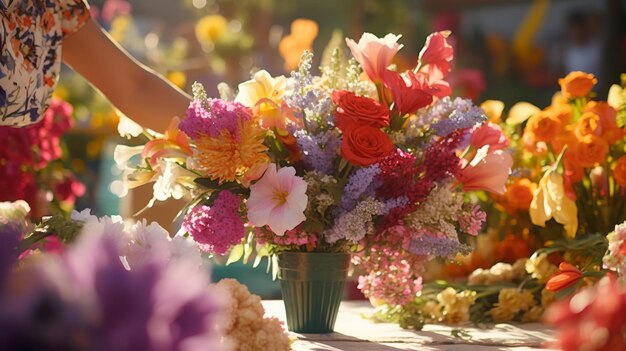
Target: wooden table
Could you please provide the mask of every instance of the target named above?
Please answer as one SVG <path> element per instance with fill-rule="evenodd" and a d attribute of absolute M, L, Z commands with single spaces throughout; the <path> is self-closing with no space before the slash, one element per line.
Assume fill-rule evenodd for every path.
<path fill-rule="evenodd" d="M 394 324 L 384 323 L 375 323 L 361 316 L 371 314 L 373 310 L 368 301 L 342 301 L 334 333 L 328 334 L 302 334 L 290 333 L 297 340 L 293 345 L 293 351 L 317 350 L 321 351 L 354 350 L 362 351 L 377 350 L 385 351 L 404 350 L 415 350 L 428 351 L 443 350 L 468 351 L 473 350 L 500 351 L 509 350 L 520 351 L 545 349 L 545 343 L 553 339 L 551 330 L 538 323 L 524 324 L 496 324 L 487 329 L 476 328 L 470 324 L 461 326 L 427 325 L 420 331 L 405 330 Z M 267 300 L 262 302 L 266 310 L 266 315 L 275 316 L 285 322 L 285 314 L 283 302 L 279 300 Z M 452 334 L 456 330 L 461 330 L 461 336 L 456 337 Z"/>

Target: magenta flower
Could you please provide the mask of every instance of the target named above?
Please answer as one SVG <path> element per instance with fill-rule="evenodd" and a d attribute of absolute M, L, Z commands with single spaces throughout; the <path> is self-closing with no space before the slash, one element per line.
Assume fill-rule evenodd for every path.
<path fill-rule="evenodd" d="M 224 254 L 234 245 L 238 244 L 245 235 L 245 230 L 243 222 L 238 212 L 241 202 L 241 198 L 228 191 L 225 190 L 220 192 L 212 206 L 201 205 L 194 208 L 185 218 L 182 225 L 185 230 L 191 235 L 201 249 L 209 253 Z"/>

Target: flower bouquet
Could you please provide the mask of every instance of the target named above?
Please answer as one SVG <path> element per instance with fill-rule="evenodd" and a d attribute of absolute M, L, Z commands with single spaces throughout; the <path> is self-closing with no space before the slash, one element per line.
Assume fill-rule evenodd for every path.
<path fill-rule="evenodd" d="M 320 68 L 321 76 L 311 74 L 313 54 L 305 52 L 297 70 L 288 77 L 273 77 L 264 70 L 256 72 L 250 80 L 240 84 L 236 94 L 227 86 L 220 86 L 222 98 L 208 98 L 202 85 L 194 84 L 193 99 L 184 120 L 175 119 L 164 134 L 145 131 L 151 140 L 137 147 L 118 146 L 115 157 L 126 170 L 127 183 L 131 188 L 154 181 L 154 201 L 189 195 L 192 199 L 183 211 L 181 234 L 191 236 L 205 252 L 220 255 L 230 253 L 229 261 L 269 258 L 274 274 L 280 277 L 285 298 L 316 297 L 298 302 L 317 310 L 316 317 L 290 313 L 291 304 L 286 300 L 290 330 L 332 331 L 351 252 L 361 272 L 360 286 L 366 295 L 396 305 L 415 297 L 421 287 L 420 271 L 431 256 L 450 256 L 469 248 L 461 242 L 464 234 L 476 235 L 486 217 L 479 208 L 464 201 L 464 191 L 482 189 L 502 193 L 513 161 L 490 132 L 476 133 L 486 119 L 484 112 L 467 100 L 450 98 L 451 88 L 444 79 L 451 70 L 453 51 L 446 38 L 449 33 L 439 32 L 429 35 L 415 68 L 402 72 L 393 71 L 392 60 L 402 46 L 397 42 L 400 36 L 389 34 L 382 39 L 366 32 L 358 42 L 345 40 L 354 58 L 346 61 L 340 48 L 335 48 L 329 64 Z M 321 280 L 332 275 L 333 265 L 340 268 L 330 285 L 338 288 L 325 296 Z M 321 327 L 302 327 L 300 320 L 319 317 Z M 331 296 L 338 301 L 330 308 L 322 300 Z M 127 162 L 138 153 L 141 161 L 133 165 Z M 324 316 L 320 309 L 328 309 L 331 316 Z M 312 289 L 316 293 L 308 296 L 305 289 Z M 301 285 L 288 287 L 288 280 Z"/>

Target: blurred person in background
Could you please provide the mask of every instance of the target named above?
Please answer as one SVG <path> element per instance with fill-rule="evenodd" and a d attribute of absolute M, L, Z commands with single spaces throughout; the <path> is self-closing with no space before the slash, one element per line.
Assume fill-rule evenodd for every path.
<path fill-rule="evenodd" d="M 164 130 L 173 116 L 184 116 L 190 97 L 185 93 L 133 58 L 109 37 L 91 18 L 87 2 L 83 0 L 38 1 L 34 0 L 1 0 L 0 8 L 0 126 L 22 127 L 39 122 L 48 106 L 58 78 L 62 61 L 84 77 L 105 95 L 117 108 L 143 126 L 159 131 Z"/>

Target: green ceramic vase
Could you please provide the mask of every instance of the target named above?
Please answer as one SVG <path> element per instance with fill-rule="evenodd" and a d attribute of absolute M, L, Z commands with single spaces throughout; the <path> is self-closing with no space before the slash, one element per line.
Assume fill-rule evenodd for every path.
<path fill-rule="evenodd" d="M 283 300 L 285 305 L 288 330 L 303 333 L 328 333 L 333 332 L 340 303 L 342 299 L 350 261 L 350 254 L 346 253 L 294 252 L 283 252 L 278 256 L 279 276 Z"/>

